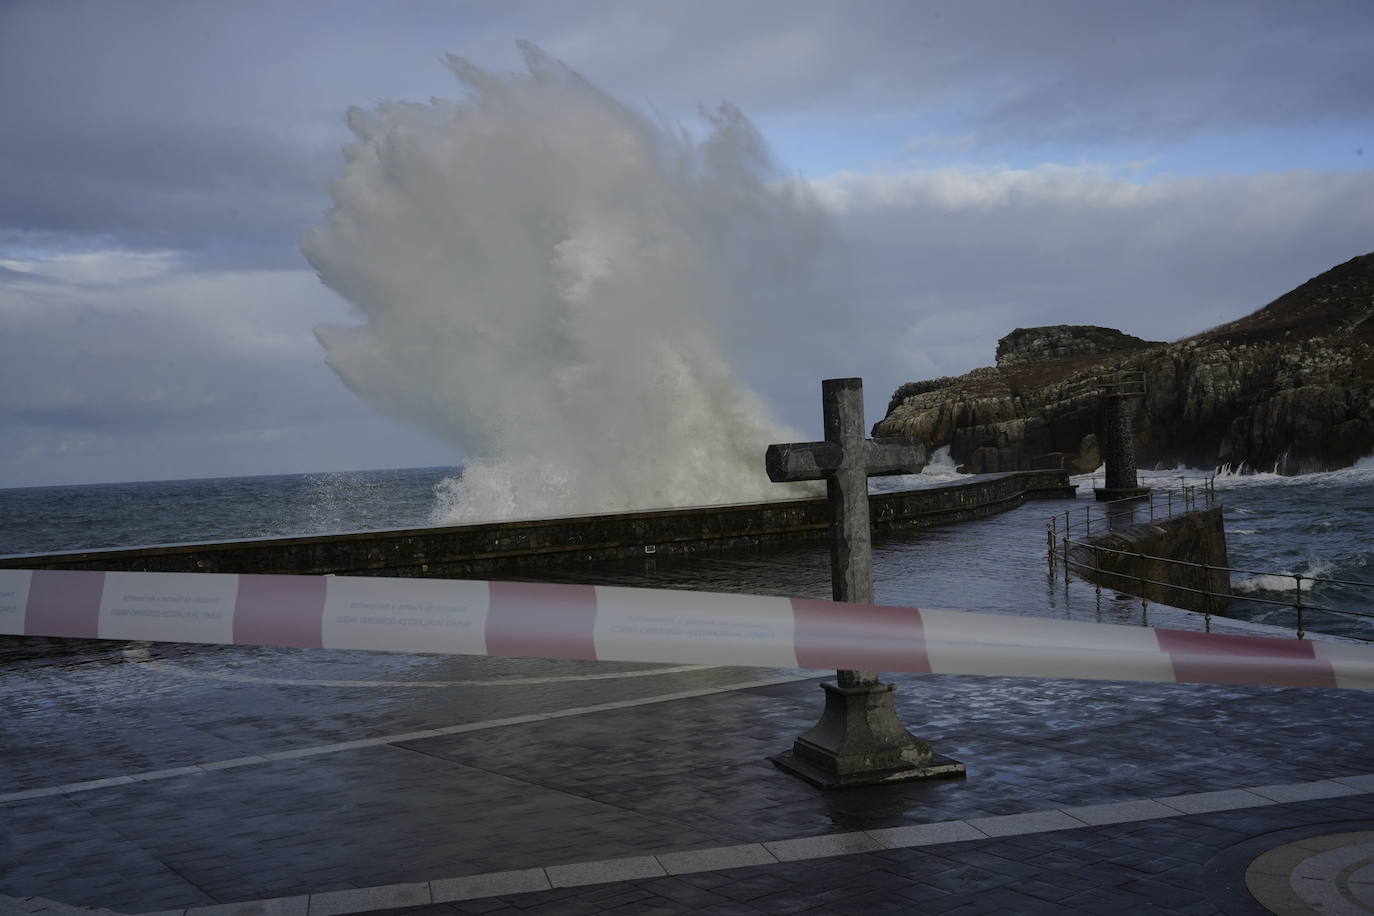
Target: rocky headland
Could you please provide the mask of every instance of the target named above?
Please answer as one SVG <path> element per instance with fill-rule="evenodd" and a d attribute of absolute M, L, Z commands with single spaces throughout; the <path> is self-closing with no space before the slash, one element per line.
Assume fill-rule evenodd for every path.
<path fill-rule="evenodd" d="M 1173 343 L 1147 341 L 1107 328 L 1065 325 L 1015 330 L 998 342 L 995 367 L 975 369 L 965 375 L 904 384 L 893 395 L 885 418 L 874 425 L 874 436 L 919 436 L 933 449 L 948 446 L 953 459 L 971 473 L 1063 466 L 1084 473 L 1101 463 L 1097 442 L 1102 410 L 1101 379 L 1116 372 L 1143 372 L 1147 392 L 1135 422 L 1138 466 L 1221 467 L 1295 474 L 1343 468 L 1374 452 L 1374 252 L 1332 268 L 1244 318 Z"/>

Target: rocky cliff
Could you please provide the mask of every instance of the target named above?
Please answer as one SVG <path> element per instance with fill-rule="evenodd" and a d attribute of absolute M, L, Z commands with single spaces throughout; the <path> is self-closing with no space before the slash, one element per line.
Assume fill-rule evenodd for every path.
<path fill-rule="evenodd" d="M 894 393 L 886 417 L 874 426 L 874 436 L 919 435 L 933 448 L 949 445 L 953 458 L 974 473 L 1061 465 L 1083 472 L 1098 466 L 1097 436 L 1101 415 L 1100 379 L 1120 371 L 1143 372 L 1147 392 L 1135 424 L 1139 466 L 1241 467 L 1292 474 L 1345 467 L 1374 452 L 1374 256 L 1371 252 L 1333 268 L 1242 319 L 1174 343 L 1149 342 L 1106 328 L 1075 326 L 1017 329 L 998 342 L 996 367 L 976 369 L 962 376 L 904 384 Z"/>

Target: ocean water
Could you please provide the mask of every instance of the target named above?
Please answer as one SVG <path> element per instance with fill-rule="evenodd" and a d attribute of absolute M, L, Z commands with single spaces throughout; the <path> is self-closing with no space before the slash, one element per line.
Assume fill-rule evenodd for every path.
<path fill-rule="evenodd" d="M 1374 462 L 1367 458 L 1355 467 L 1331 472 L 1289 477 L 1273 474 L 1222 474 L 1216 478 L 1216 492 L 1223 505 L 1231 567 L 1244 571 L 1232 573 L 1232 591 L 1238 595 L 1286 602 L 1295 599 L 1297 584 L 1291 573 L 1316 580 L 1302 584 L 1304 606 L 1317 605 L 1374 616 Z M 1304 624 L 1312 630 L 1374 638 L 1374 617 L 1361 618 L 1310 611 L 1304 614 Z M 1237 602 L 1233 613 L 1256 621 L 1289 627 L 1296 624 L 1296 613 L 1292 608 Z M 1367 584 L 1353 585 L 1320 580 L 1342 580 Z"/>
<path fill-rule="evenodd" d="M 413 469 L 14 489 L 0 490 L 0 556 L 90 549 L 420 527 L 441 523 L 447 516 L 455 468 Z M 1066 508 L 1061 502 L 1037 501 L 998 516 L 935 529 L 879 535 L 874 550 L 875 587 L 879 602 L 1139 624 L 1153 622 L 1136 599 L 1074 581 L 1066 592 L 1061 576 L 1050 576 L 1045 557 L 1045 522 Z M 1297 582 L 1286 574 L 1374 583 L 1374 461 L 1362 467 L 1297 477 L 1222 474 L 1216 478 L 1216 492 L 1223 505 L 1235 592 L 1241 599 L 1292 602 Z M 829 597 L 828 562 L 825 547 L 803 547 L 767 554 L 632 562 L 561 571 L 554 577 L 571 581 Z M 1374 587 L 1304 582 L 1303 603 L 1374 615 Z M 1374 619 L 1306 611 L 1303 624 L 1310 631 L 1374 639 Z M 922 475 L 874 480 L 874 490 L 937 485 L 962 479 L 944 456 L 938 456 Z M 1292 629 L 1297 619 L 1292 607 L 1240 600 L 1233 603 L 1231 616 Z M 1091 504 L 1092 477 L 1081 477 L 1074 512 Z M 1144 472 L 1159 487 L 1198 471 Z"/>
<path fill-rule="evenodd" d="M 159 545 L 431 526 L 437 486 L 457 472 L 451 468 L 412 469 L 221 478 L 8 489 L 0 490 L 0 555 L 45 553 L 104 548 Z"/>

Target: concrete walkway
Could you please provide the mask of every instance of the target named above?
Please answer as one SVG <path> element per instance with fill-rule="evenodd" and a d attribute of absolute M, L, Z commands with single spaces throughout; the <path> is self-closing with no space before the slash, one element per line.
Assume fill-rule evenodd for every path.
<path fill-rule="evenodd" d="M 392 657 L 359 653 L 61 643 L 6 638 L 0 644 L 0 747 L 0 913 L 64 912 L 66 907 L 103 907 L 122 912 L 337 914 L 409 909 L 430 913 L 870 913 L 1264 913 L 1366 911 L 1374 874 L 1374 705 L 1363 692 L 947 677 L 899 677 L 898 705 L 908 726 L 968 766 L 968 778 L 821 794 L 766 762 L 816 719 L 822 694 L 812 673 L 477 659 Z"/>

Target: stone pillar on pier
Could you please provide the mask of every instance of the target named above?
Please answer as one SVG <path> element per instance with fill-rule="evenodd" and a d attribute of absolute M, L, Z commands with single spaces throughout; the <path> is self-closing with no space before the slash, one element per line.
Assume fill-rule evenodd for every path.
<path fill-rule="evenodd" d="M 1137 471 L 1134 437 L 1134 422 L 1139 405 L 1143 402 L 1145 391 L 1144 374 L 1122 372 L 1103 381 L 1104 395 L 1100 440 L 1105 467 L 1105 486 L 1094 490 L 1097 500 L 1143 499 L 1148 496 L 1149 488 L 1140 486 Z"/>

